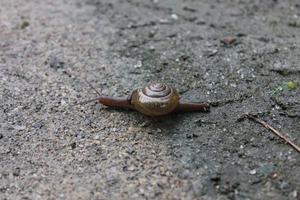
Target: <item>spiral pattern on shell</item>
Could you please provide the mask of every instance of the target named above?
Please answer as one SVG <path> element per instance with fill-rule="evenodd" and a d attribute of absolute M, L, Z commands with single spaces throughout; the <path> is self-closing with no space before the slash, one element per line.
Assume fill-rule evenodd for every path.
<path fill-rule="evenodd" d="M 164 84 L 160 83 L 153 83 L 155 84 L 151 84 L 143 88 L 143 93 L 149 97 L 158 98 L 162 98 L 168 96 L 171 92 L 171 88 L 168 86 Z"/>
<path fill-rule="evenodd" d="M 147 115 L 154 116 L 166 115 L 166 114 L 170 113 L 175 109 L 176 109 L 179 103 L 179 95 L 176 89 L 165 84 L 161 83 L 154 83 L 148 85 L 142 89 L 135 90 L 132 95 L 132 100 L 131 102 L 137 110 Z"/>

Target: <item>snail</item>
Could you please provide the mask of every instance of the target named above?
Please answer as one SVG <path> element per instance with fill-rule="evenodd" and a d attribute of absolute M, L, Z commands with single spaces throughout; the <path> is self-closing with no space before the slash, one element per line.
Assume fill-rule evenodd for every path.
<path fill-rule="evenodd" d="M 95 101 L 106 106 L 113 107 L 134 109 L 146 115 L 151 116 L 161 116 L 166 115 L 171 113 L 180 112 L 209 111 L 209 104 L 205 103 L 183 102 L 180 100 L 180 96 L 178 92 L 175 88 L 162 83 L 152 83 L 142 88 L 134 90 L 128 97 L 120 98 L 105 96 L 100 96 L 94 99 L 83 102 L 81 103 L 86 103 L 90 102 Z"/>

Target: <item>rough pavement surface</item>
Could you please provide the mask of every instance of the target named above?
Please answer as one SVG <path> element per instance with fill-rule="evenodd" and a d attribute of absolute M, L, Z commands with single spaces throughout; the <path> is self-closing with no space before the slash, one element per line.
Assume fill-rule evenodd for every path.
<path fill-rule="evenodd" d="M 300 5 L 298 0 L 277 1 L 273 0 L 233 0 L 229 1 L 207 0 L 154 0 L 150 1 L 130 0 L 43 0 L 0 0 L 0 71 L 1 93 L 0 166 L 0 199 L 276 199 L 300 199 L 300 154 L 260 125 L 252 121 L 239 119 L 245 112 L 258 113 L 259 117 L 284 133 L 296 143 L 300 144 Z M 105 95 L 126 96 L 132 90 L 153 81 L 161 81 L 174 85 L 186 100 L 213 102 L 211 112 L 176 115 L 157 119 L 148 118 L 134 111 L 109 109 L 92 103 L 78 106 L 73 103 L 93 98 L 97 95 L 85 80 L 89 82 Z"/>

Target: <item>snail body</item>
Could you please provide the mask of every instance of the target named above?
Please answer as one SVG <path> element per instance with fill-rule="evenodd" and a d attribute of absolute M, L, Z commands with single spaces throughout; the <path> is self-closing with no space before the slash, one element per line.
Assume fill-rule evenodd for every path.
<path fill-rule="evenodd" d="M 98 98 L 84 102 L 85 103 L 93 101 L 97 101 L 102 104 L 107 106 L 114 107 L 134 109 L 146 115 L 151 116 L 161 116 L 176 112 L 185 112 L 204 111 L 209 111 L 209 105 L 206 103 L 192 103 L 194 102 L 187 103 L 180 101 L 180 96 L 178 92 L 175 88 L 162 83 L 154 83 L 150 84 L 143 88 L 134 90 L 127 98 L 119 98 L 104 96 L 99 96 Z"/>

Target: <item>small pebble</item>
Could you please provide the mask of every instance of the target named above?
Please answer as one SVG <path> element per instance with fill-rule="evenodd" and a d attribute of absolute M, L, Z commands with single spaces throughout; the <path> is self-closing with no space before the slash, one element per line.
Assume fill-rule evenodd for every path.
<path fill-rule="evenodd" d="M 297 190 L 295 190 L 292 192 L 292 196 L 293 198 L 297 198 L 298 196 L 298 194 Z"/>
<path fill-rule="evenodd" d="M 39 122 L 35 123 L 32 127 L 37 129 L 41 129 L 44 125 L 44 123 L 42 122 Z"/>
<path fill-rule="evenodd" d="M 220 182 L 221 178 L 220 174 L 213 174 L 210 178 L 210 180 L 217 183 Z"/>
<path fill-rule="evenodd" d="M 279 188 L 283 190 L 285 190 L 289 188 L 289 183 L 288 183 L 284 181 L 280 183 Z"/>
<path fill-rule="evenodd" d="M 178 19 L 178 15 L 174 14 L 172 14 L 171 17 L 172 19 L 177 20 Z"/>
<path fill-rule="evenodd" d="M 150 126 L 150 122 L 148 121 L 144 121 L 146 122 L 142 122 L 140 125 L 140 127 L 149 127 Z"/>
<path fill-rule="evenodd" d="M 155 49 L 155 47 L 151 45 L 149 48 L 149 50 L 154 51 Z"/>
<path fill-rule="evenodd" d="M 218 50 L 216 49 L 207 49 L 209 50 L 205 50 L 203 53 L 204 56 L 207 57 L 211 57 L 215 56 L 218 52 Z"/>
<path fill-rule="evenodd" d="M 18 167 L 13 171 L 12 175 L 13 173 L 13 176 L 20 176 L 20 171 L 21 171 L 19 167 Z"/>
<path fill-rule="evenodd" d="M 94 138 L 94 140 L 99 140 L 100 139 L 100 135 L 95 135 Z"/>
<path fill-rule="evenodd" d="M 55 69 L 62 68 L 64 67 L 64 62 L 57 57 L 55 56 L 51 56 L 48 61 L 49 62 L 49 66 L 52 68 L 57 68 Z"/>
<path fill-rule="evenodd" d="M 142 61 L 138 61 L 137 64 L 134 65 L 134 68 L 141 68 L 142 66 Z"/>
<path fill-rule="evenodd" d="M 133 171 L 137 168 L 133 165 L 130 165 L 127 169 L 129 171 Z"/>
<path fill-rule="evenodd" d="M 250 171 L 249 173 L 252 175 L 255 175 L 257 173 L 255 169 L 251 170 Z"/>
<path fill-rule="evenodd" d="M 28 21 L 24 21 L 21 25 L 20 28 L 23 29 L 24 29 L 30 25 Z"/>
<path fill-rule="evenodd" d="M 76 142 L 74 142 L 70 144 L 72 150 L 75 149 L 77 145 L 76 146 Z"/>
<path fill-rule="evenodd" d="M 26 127 L 21 125 L 17 125 L 13 127 L 14 129 L 20 131 L 26 129 Z"/>
<path fill-rule="evenodd" d="M 271 176 L 272 179 L 274 179 L 278 178 L 278 174 L 277 173 L 273 173 Z"/>
<path fill-rule="evenodd" d="M 135 148 L 131 145 L 129 145 L 126 151 L 128 154 L 133 154 L 135 152 Z"/>
<path fill-rule="evenodd" d="M 236 42 L 236 38 L 231 36 L 230 36 L 223 38 L 221 41 L 221 43 L 228 46 L 234 44 Z"/>

